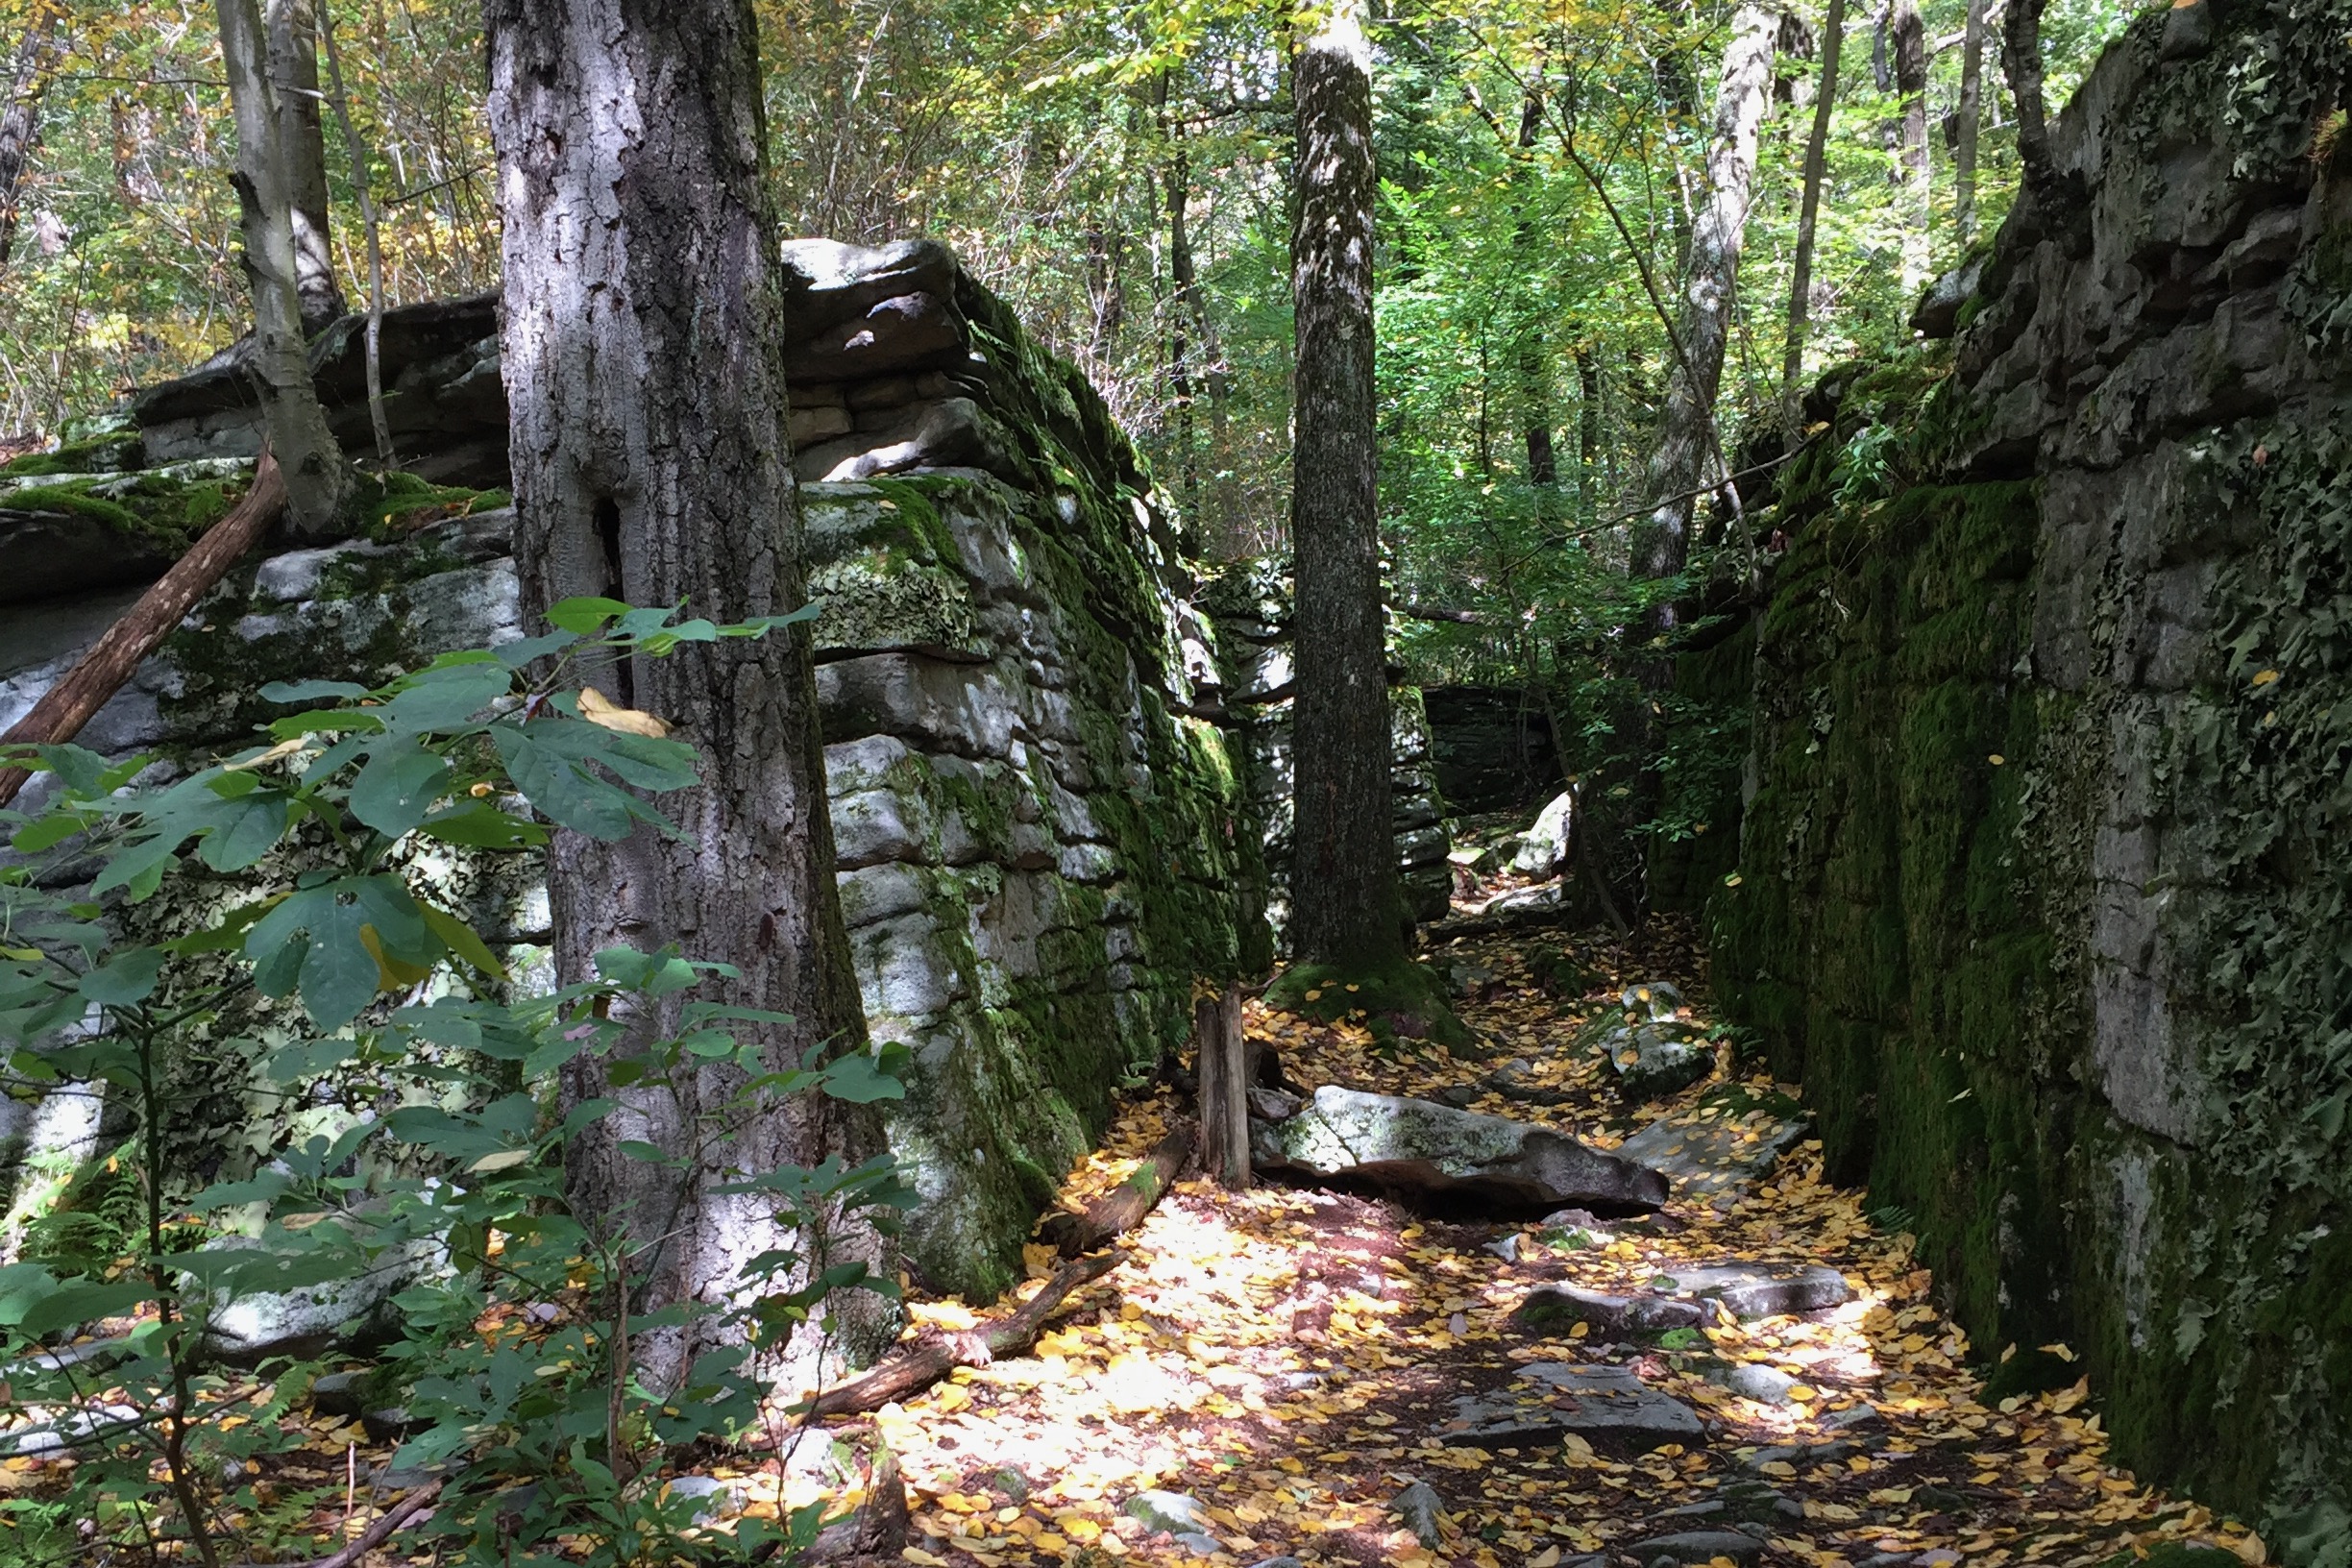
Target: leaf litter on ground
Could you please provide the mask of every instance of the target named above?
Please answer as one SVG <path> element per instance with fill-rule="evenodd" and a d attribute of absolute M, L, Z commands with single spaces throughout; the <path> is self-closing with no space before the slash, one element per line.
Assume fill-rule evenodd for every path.
<path fill-rule="evenodd" d="M 1987 1407 L 1967 1337 L 1935 1308 L 1912 1237 L 1874 1225 L 1861 1193 L 1827 1181 L 1818 1141 L 1805 1141 L 1748 1193 L 1678 1196 L 1658 1215 L 1548 1226 L 1425 1218 L 1358 1196 L 1268 1185 L 1237 1193 L 1188 1178 L 1126 1238 L 1124 1266 L 1075 1293 L 1029 1355 L 960 1371 L 919 1396 L 809 1432 L 826 1453 L 886 1442 L 903 1466 L 916 1535 L 901 1556 L 919 1568 L 1103 1567 L 1120 1559 L 1239 1568 L 1271 1557 L 1399 1568 L 1541 1568 L 1714 1522 L 1724 1502 L 1766 1485 L 1784 1500 L 1763 1563 L 2095 1564 L 2167 1543 L 2208 1545 L 2259 1565 L 2265 1545 L 2242 1525 L 2144 1487 L 2112 1464 L 2087 1383 Z M 1491 1045 L 1492 1060 L 1463 1061 L 1344 1019 L 1327 1026 L 1247 1002 L 1248 1037 L 1278 1051 L 1288 1081 L 1436 1099 L 1552 1125 L 1603 1148 L 1658 1118 L 1748 1139 L 1792 1090 L 1735 1067 L 1727 1044 L 1716 1076 L 1651 1108 L 1624 1106 L 1603 1061 L 1571 1048 L 1579 1027 L 1630 983 L 1671 980 L 1704 1022 L 1701 959 L 1689 925 L 1654 920 L 1646 943 L 1556 933 L 1462 939 L 1432 957 L 1468 968 L 1462 1016 Z M 1455 1397 L 1501 1386 L 1524 1364 L 1563 1360 L 1618 1363 L 1700 1414 L 1708 1440 L 1633 1455 L 1597 1452 L 1583 1437 L 1491 1451 L 1439 1440 Z M 1521 1328 L 1513 1314 L 1537 1283 L 1635 1292 L 1681 1268 L 1727 1262 L 1826 1265 L 1845 1276 L 1852 1296 L 1838 1309 L 1611 1343 L 1580 1322 L 1548 1335 Z M 390 1453 L 354 1421 L 293 1413 L 302 1442 L 256 1489 L 307 1509 L 291 1560 L 352 1539 L 398 1497 L 364 1481 Z M 1124 1101 L 1101 1146 L 1067 1174 L 1059 1206 L 1074 1213 L 1132 1176 L 1186 1106 L 1165 1084 Z M 737 1486 L 746 1515 L 770 1517 L 816 1500 L 845 1509 L 864 1500 L 855 1471 L 747 1455 L 702 1470 Z M 1206 1531 L 1178 1540 L 1126 1510 L 1145 1489 L 1195 1498 Z M 1417 1479 L 1442 1501 L 1433 1546 L 1391 1513 L 1391 1500 Z M 979 1310 L 915 1294 L 912 1326 L 969 1329 Z M 0 1485 L 19 1493 L 54 1479 L 58 1461 L 9 1458 Z M 1770 1368 L 1778 1404 L 1733 1392 L 1727 1370 Z M 1030 1293 L 1059 1260 L 1041 1240 L 1026 1248 Z M 1488 1075 L 1510 1058 L 1523 1064 L 1506 1095 Z"/>

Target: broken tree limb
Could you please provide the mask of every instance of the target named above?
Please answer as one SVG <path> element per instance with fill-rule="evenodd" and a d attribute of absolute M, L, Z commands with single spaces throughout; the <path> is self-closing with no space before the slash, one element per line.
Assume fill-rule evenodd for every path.
<path fill-rule="evenodd" d="M 1054 1214 L 1041 1228 L 1045 1238 L 1067 1260 L 1095 1250 L 1140 1222 L 1171 1186 L 1194 1151 L 1198 1130 L 1196 1124 L 1179 1117 L 1139 1167 L 1109 1192 L 1091 1202 L 1082 1214 Z"/>
<path fill-rule="evenodd" d="M 1229 986 L 1221 995 L 1197 998 L 1194 1008 L 1194 1032 L 1202 1123 L 1202 1161 L 1205 1171 L 1229 1189 L 1245 1189 L 1250 1184 L 1246 1055 L 1239 992 Z"/>
<path fill-rule="evenodd" d="M 212 526 L 191 547 L 16 724 L 0 737 L 0 746 L 61 745 L 71 739 L 98 713 L 195 604 L 263 537 L 284 508 L 286 493 L 278 466 L 264 449 L 246 495 L 228 515 Z M 30 774 L 28 769 L 0 767 L 0 807 L 12 801 Z"/>
<path fill-rule="evenodd" d="M 1042 1332 L 1045 1322 L 1073 1290 L 1111 1271 L 1122 1259 L 1114 1252 L 1063 1262 L 1030 1300 L 1010 1312 L 967 1331 L 927 1330 L 895 1348 L 871 1369 L 817 1395 L 810 1409 L 813 1417 L 870 1411 L 920 1391 L 961 1367 L 986 1367 L 995 1360 L 1027 1351 Z"/>

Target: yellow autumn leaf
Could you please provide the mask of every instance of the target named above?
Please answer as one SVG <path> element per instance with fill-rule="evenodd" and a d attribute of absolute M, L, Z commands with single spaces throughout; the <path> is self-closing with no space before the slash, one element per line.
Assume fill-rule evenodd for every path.
<path fill-rule="evenodd" d="M 665 738 L 670 733 L 670 724 L 649 714 L 617 705 L 594 687 L 581 690 L 578 703 L 580 715 L 584 720 L 612 731 L 655 739 Z"/>

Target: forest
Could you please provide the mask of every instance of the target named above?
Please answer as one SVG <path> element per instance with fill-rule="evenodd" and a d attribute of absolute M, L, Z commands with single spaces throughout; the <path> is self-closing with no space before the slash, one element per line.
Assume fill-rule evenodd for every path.
<path fill-rule="evenodd" d="M 902 0 L 0 0 L 0 1566 L 1111 1568 L 1121 1560 L 1230 1568 L 2352 1568 L 2352 0 L 1502 0 L 1417 5 Z"/>

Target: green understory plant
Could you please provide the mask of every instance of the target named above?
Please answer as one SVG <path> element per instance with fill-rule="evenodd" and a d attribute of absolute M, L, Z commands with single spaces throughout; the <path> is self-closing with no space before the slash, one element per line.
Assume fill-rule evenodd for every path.
<path fill-rule="evenodd" d="M 382 1392 L 405 1438 L 381 1483 L 439 1488 L 407 1529 L 443 1562 L 512 1565 L 561 1560 L 626 1564 L 738 1559 L 808 1540 L 815 1512 L 714 1532 L 657 1479 L 664 1456 L 692 1444 L 727 1443 L 770 1421 L 768 1360 L 841 1289 L 894 1286 L 824 1253 L 828 1220 L 909 1201 L 888 1160 L 752 1172 L 727 1163 L 734 1134 L 781 1101 L 815 1093 L 864 1103 L 903 1093 L 883 1051 L 770 1061 L 758 1036 L 782 1017 L 729 1002 L 733 970 L 669 951 L 606 950 L 590 977 L 541 995 L 521 994 L 488 941 L 431 894 L 420 858 L 526 854 L 548 844 L 550 822 L 600 839 L 675 830 L 654 799 L 696 779 L 693 750 L 577 683 L 580 659 L 662 655 L 684 643 L 766 634 L 811 612 L 725 626 L 597 599 L 555 605 L 547 635 L 444 657 L 378 688 L 320 680 L 263 688 L 262 698 L 294 708 L 240 755 L 153 784 L 146 756 L 114 762 L 71 745 L 31 749 L 49 795 L 37 810 L 0 813 L 14 854 L 0 874 L 0 1087 L 20 1097 L 97 1093 L 131 1132 L 65 1188 L 86 1200 L 0 1272 L 0 1357 L 13 1416 L 0 1431 L 0 1454 L 74 1460 L 60 1490 L 0 1500 L 0 1557 L 26 1562 L 246 1561 L 287 1542 L 318 1488 L 280 1483 L 305 1433 L 289 1420 L 325 1366 L 298 1340 L 257 1367 L 235 1364 L 253 1312 L 292 1303 L 391 1341 L 361 1385 Z M 595 1099 L 556 1112 L 556 1077 L 582 1058 L 600 1058 L 607 1080 L 658 1092 L 721 1067 L 735 1089 L 688 1121 L 690 1148 L 622 1147 L 675 1178 L 678 1202 L 750 1197 L 805 1244 L 750 1259 L 729 1299 L 647 1312 L 635 1294 L 650 1262 L 608 1216 L 573 1211 L 561 1169 L 566 1140 L 616 1108 Z M 240 1175 L 202 1182 L 172 1160 L 171 1127 L 191 1110 L 178 1060 L 251 1026 L 257 1011 L 306 1021 L 260 1061 L 254 1092 L 322 1112 Z M 646 1387 L 630 1345 L 694 1316 L 709 1344 L 680 1387 Z M 167 887 L 207 874 L 232 880 L 238 896 L 176 930 Z M 674 1017 L 674 1032 L 649 1041 L 621 1019 Z"/>

